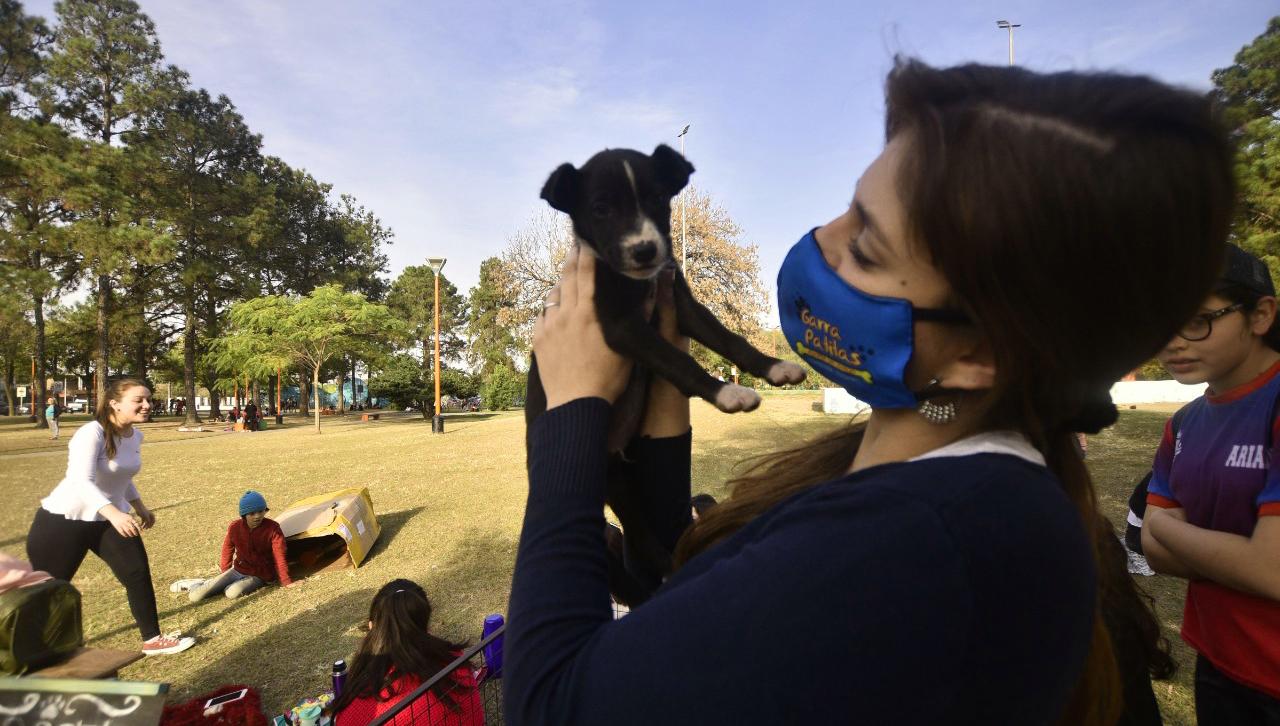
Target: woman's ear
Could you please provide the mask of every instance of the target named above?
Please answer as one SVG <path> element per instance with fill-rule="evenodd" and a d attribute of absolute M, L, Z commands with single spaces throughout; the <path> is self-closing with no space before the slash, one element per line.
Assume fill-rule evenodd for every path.
<path fill-rule="evenodd" d="M 1251 331 L 1258 336 L 1263 336 L 1270 330 L 1276 318 L 1277 312 L 1277 297 L 1265 296 L 1259 299 L 1249 317 Z"/>
<path fill-rule="evenodd" d="M 987 390 L 995 385 L 996 369 L 994 357 L 988 343 L 984 340 L 972 344 L 960 355 L 935 375 L 940 381 L 942 386 L 948 389 L 976 391 Z"/>

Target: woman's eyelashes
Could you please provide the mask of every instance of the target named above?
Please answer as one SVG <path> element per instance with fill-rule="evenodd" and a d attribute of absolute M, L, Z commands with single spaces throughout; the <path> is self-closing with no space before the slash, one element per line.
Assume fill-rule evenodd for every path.
<path fill-rule="evenodd" d="M 875 266 L 875 262 L 866 255 L 862 248 L 862 230 L 860 229 L 858 234 L 850 241 L 849 247 L 851 256 L 857 266 L 864 269 L 870 268 Z"/>

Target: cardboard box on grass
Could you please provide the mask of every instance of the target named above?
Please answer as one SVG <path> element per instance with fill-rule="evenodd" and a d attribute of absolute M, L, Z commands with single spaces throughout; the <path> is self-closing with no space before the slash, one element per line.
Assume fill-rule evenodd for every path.
<path fill-rule="evenodd" d="M 368 555 L 380 534 L 380 529 L 367 488 L 349 488 L 302 499 L 290 505 L 288 509 L 275 518 L 286 537 L 287 557 L 291 577 L 298 579 L 318 572 L 359 566 Z"/>

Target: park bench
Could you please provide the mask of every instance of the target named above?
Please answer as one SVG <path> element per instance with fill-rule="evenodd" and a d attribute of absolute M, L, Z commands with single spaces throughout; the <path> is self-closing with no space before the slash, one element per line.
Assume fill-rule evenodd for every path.
<path fill-rule="evenodd" d="M 119 669 L 144 658 L 142 652 L 81 647 L 65 659 L 57 663 L 32 672 L 27 675 L 45 678 L 97 679 L 117 679 Z"/>
<path fill-rule="evenodd" d="M 361 421 L 366 422 L 379 419 L 380 414 L 376 413 L 364 413 L 361 417 Z"/>

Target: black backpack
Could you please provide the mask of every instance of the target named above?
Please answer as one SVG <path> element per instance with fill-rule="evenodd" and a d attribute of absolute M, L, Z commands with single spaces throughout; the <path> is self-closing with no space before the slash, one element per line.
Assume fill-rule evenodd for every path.
<path fill-rule="evenodd" d="M 0 674 L 19 675 L 51 665 L 82 647 L 84 642 L 82 625 L 80 593 L 69 583 L 59 580 L 50 580 L 30 586 L 14 588 L 0 594 Z"/>

